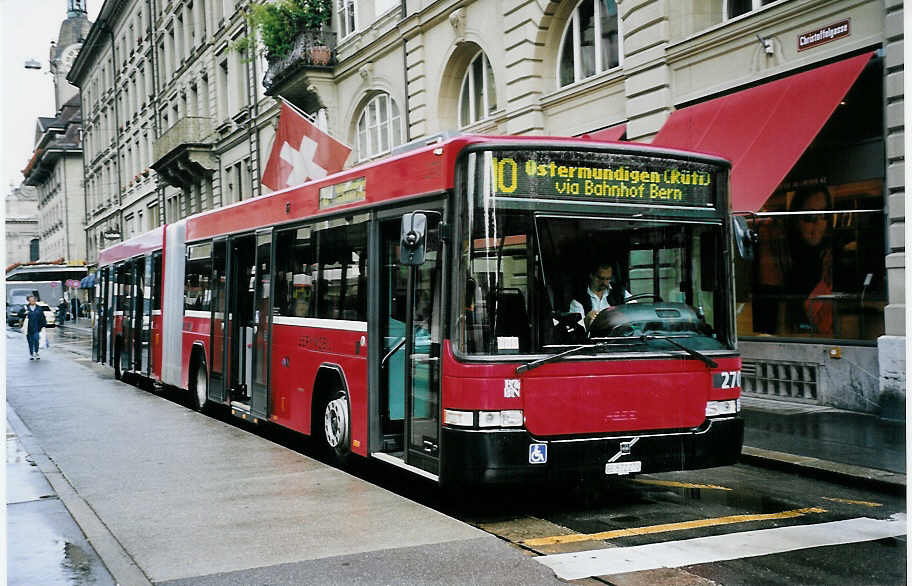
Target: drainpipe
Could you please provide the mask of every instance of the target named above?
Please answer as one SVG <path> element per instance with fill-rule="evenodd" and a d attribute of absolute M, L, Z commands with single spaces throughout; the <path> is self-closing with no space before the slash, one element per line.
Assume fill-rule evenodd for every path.
<path fill-rule="evenodd" d="M 408 77 L 407 66 L 408 68 L 407 49 L 407 42 L 404 38 L 402 42 L 403 52 L 403 65 L 404 87 L 404 96 L 405 102 L 404 107 L 405 129 L 405 135 L 403 143 L 404 145 L 411 141 L 410 127 Z M 403 17 L 404 19 L 405 7 L 405 0 L 402 1 L 403 10 Z"/>
<path fill-rule="evenodd" d="M 108 32 L 112 50 L 113 86 L 114 96 L 113 95 L 115 141 L 115 165 L 117 176 L 117 205 L 119 213 L 122 200 L 122 192 L 120 154 L 120 132 L 119 127 L 118 96 L 119 68 L 116 56 L 116 45 L 112 29 L 108 26 L 108 22 L 104 20 L 100 20 L 99 22 L 103 29 Z M 124 233 L 121 224 L 119 215 L 116 222 L 122 238 Z"/>
<path fill-rule="evenodd" d="M 146 0 L 148 19 L 149 24 L 147 36 L 151 42 L 150 65 L 152 80 L 152 94 L 150 98 L 150 105 L 152 112 L 153 137 L 155 142 L 161 137 L 160 111 L 158 102 L 160 93 L 158 73 L 157 44 L 155 33 L 155 20 L 157 12 L 156 0 Z M 164 194 L 164 188 L 156 178 L 156 197 L 158 201 L 158 207 L 159 225 L 166 223 Z M 154 144 L 152 158 L 154 156 Z M 202 17 L 205 18 L 205 12 Z"/>
<path fill-rule="evenodd" d="M 71 260 L 70 242 L 68 224 L 69 219 L 68 208 L 68 198 L 67 179 L 66 168 L 67 164 L 66 157 L 67 150 L 63 147 L 63 162 L 62 166 L 63 184 L 64 208 L 64 229 L 66 253 L 66 260 Z"/>

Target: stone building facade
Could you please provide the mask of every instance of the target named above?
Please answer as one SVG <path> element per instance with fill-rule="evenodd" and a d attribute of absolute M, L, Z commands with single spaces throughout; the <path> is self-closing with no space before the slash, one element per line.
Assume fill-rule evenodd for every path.
<path fill-rule="evenodd" d="M 264 60 L 234 50 L 233 41 L 247 34 L 246 0 L 105 1 L 68 78 L 81 88 L 85 112 L 86 172 L 86 237 L 91 258 L 108 245 L 194 213 L 259 195 L 259 163 L 274 134 L 275 100 L 265 97 L 264 88 L 256 81 L 264 76 Z"/>
<path fill-rule="evenodd" d="M 11 188 L 5 199 L 6 264 L 25 263 L 38 260 L 40 252 L 38 233 L 38 196 L 35 188 L 21 183 L 18 187 Z"/>
<path fill-rule="evenodd" d="M 38 232 L 40 244 L 40 260 L 53 261 L 63 259 L 66 263 L 81 265 L 86 263 L 83 215 L 85 199 L 82 186 L 83 168 L 82 159 L 80 106 L 78 96 L 73 96 L 60 109 L 56 118 L 39 118 L 37 123 L 35 152 L 24 170 L 25 184 L 36 188 L 38 199 Z"/>
<path fill-rule="evenodd" d="M 62 260 L 68 264 L 83 265 L 86 261 L 84 230 L 84 208 L 82 150 L 82 121 L 80 101 L 77 88 L 67 83 L 65 77 L 90 27 L 83 0 L 67 0 L 66 18 L 62 21 L 56 41 L 52 42 L 49 51 L 49 64 L 54 83 L 55 111 L 54 117 L 41 117 L 36 120 L 35 149 L 23 173 L 26 185 L 35 187 L 38 198 L 38 224 L 40 260 L 51 261 Z"/>

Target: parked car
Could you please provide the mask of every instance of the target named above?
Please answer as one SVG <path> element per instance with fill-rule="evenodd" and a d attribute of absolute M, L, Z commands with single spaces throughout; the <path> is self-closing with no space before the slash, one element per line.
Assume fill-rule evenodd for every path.
<path fill-rule="evenodd" d="M 6 318 L 9 326 L 18 327 L 21 325 L 21 318 L 20 313 L 27 301 L 26 295 L 11 295 L 7 301 L 7 314 Z"/>
<path fill-rule="evenodd" d="M 17 327 L 21 327 L 25 312 L 26 300 L 22 298 L 21 303 L 7 304 L 7 322 L 9 326 Z M 40 301 L 36 303 L 41 309 L 44 314 L 46 321 L 47 327 L 56 327 L 56 315 L 54 310 L 44 302 Z"/>

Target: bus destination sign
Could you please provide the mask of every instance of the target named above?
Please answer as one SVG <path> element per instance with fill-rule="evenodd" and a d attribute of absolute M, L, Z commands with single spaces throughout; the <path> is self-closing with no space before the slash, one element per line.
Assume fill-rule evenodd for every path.
<path fill-rule="evenodd" d="M 492 152 L 491 163 L 494 195 L 522 198 L 566 199 L 654 205 L 711 207 L 715 205 L 715 169 L 709 165 L 684 161 L 669 161 L 640 156 L 628 156 L 615 154 L 560 152 L 530 152 Z"/>

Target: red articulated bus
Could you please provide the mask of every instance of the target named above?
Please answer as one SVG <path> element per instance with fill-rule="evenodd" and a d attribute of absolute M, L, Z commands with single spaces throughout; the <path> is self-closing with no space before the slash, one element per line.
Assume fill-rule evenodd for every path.
<path fill-rule="evenodd" d="M 189 217 L 104 250 L 99 257 L 95 357 L 113 366 L 117 377 L 141 377 L 186 390 L 195 408 L 221 404 L 249 422 L 269 422 L 315 437 L 334 460 L 341 463 L 353 455 L 376 458 L 443 483 L 498 483 L 556 479 L 578 474 L 619 475 L 735 464 L 741 450 L 740 369 L 734 326 L 733 256 L 738 250 L 728 198 L 729 163 L 715 157 L 638 145 L 559 138 L 462 135 L 419 147 L 300 186 Z"/>

